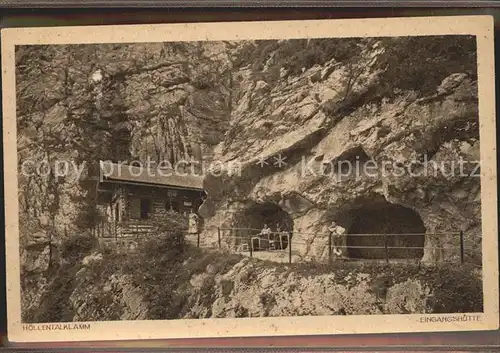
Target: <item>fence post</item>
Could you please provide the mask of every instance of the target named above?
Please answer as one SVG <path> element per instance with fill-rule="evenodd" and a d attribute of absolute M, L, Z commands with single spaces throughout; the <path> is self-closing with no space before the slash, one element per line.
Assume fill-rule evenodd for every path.
<path fill-rule="evenodd" d="M 253 257 L 253 243 L 250 232 L 247 229 L 247 241 L 249 245 L 250 257 Z"/>
<path fill-rule="evenodd" d="M 292 260 L 292 246 L 291 237 L 289 233 L 288 236 L 288 247 L 289 249 L 288 254 L 289 260 L 289 264 L 291 264 Z"/>
<path fill-rule="evenodd" d="M 464 262 L 464 242 L 463 231 L 460 231 L 459 235 L 460 237 L 460 258 L 462 265 Z"/>
<path fill-rule="evenodd" d="M 328 233 L 328 262 L 331 263 L 332 261 L 332 234 L 330 233 Z"/>
<path fill-rule="evenodd" d="M 384 234 L 384 239 L 385 255 L 386 263 L 389 263 L 388 248 L 388 243 L 387 234 Z"/>
<path fill-rule="evenodd" d="M 221 247 L 221 231 L 220 227 L 216 228 L 218 229 L 218 246 L 220 250 Z"/>

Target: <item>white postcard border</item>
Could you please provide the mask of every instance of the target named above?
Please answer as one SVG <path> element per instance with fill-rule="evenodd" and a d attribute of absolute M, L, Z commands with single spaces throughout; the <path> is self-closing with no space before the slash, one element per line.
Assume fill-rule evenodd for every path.
<path fill-rule="evenodd" d="M 499 325 L 497 211 L 496 144 L 493 35 L 493 20 L 491 16 L 454 16 L 450 17 L 430 17 L 371 19 L 246 22 L 111 26 L 56 27 L 38 28 L 10 28 L 2 30 L 2 53 L 4 160 L 7 272 L 7 312 L 9 341 L 20 342 L 111 340 L 218 337 L 233 337 L 362 333 L 455 331 L 497 329 Z M 413 315 L 318 316 L 223 319 L 191 319 L 185 320 L 90 322 L 89 327 L 58 323 L 50 324 L 21 324 L 20 279 L 20 264 L 18 230 L 17 157 L 15 83 L 15 45 L 34 44 L 75 44 L 161 42 L 176 41 L 313 38 L 442 35 L 448 34 L 477 35 L 479 112 L 480 117 L 481 189 L 482 204 L 484 313 Z"/>

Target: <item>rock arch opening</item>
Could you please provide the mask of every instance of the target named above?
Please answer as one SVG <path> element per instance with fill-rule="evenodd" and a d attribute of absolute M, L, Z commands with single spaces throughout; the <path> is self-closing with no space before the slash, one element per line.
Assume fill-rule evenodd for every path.
<path fill-rule="evenodd" d="M 382 259 L 386 258 L 393 259 L 418 259 L 422 257 L 424 253 L 425 233 L 425 227 L 423 222 L 419 215 L 411 209 L 396 204 L 392 204 L 384 200 L 381 202 L 376 202 L 369 205 L 364 205 L 350 212 L 350 217 L 351 221 L 347 231 L 346 241 L 347 245 L 347 254 L 349 258 L 358 259 Z"/>
<path fill-rule="evenodd" d="M 293 220 L 291 216 L 278 205 L 269 202 L 263 203 L 256 203 L 243 210 L 235 222 L 235 231 L 233 232 L 234 242 L 237 246 L 248 243 L 253 246 L 253 250 L 283 250 L 288 248 L 288 239 L 292 239 L 293 229 Z M 270 231 L 263 231 L 267 228 Z"/>

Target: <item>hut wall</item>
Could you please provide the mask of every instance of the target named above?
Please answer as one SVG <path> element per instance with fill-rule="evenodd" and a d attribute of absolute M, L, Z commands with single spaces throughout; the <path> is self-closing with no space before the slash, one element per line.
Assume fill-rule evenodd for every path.
<path fill-rule="evenodd" d="M 117 195 L 117 201 L 121 216 L 117 223 L 117 237 L 127 237 L 147 234 L 153 231 L 154 223 L 160 222 L 167 217 L 170 210 L 183 213 L 189 213 L 192 208 L 195 212 L 202 203 L 200 191 L 184 190 L 176 190 L 165 188 L 158 188 L 143 186 L 124 185 L 118 188 Z M 146 216 L 145 208 L 149 209 Z M 145 207 L 146 202 L 149 206 Z"/>

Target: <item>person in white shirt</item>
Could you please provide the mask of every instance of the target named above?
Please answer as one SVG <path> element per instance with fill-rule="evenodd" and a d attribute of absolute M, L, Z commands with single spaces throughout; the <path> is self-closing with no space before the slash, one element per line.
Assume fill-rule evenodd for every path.
<path fill-rule="evenodd" d="M 259 250 L 263 250 L 268 247 L 269 242 L 269 238 L 272 232 L 270 228 L 269 228 L 267 224 L 264 224 L 264 226 L 260 232 L 256 237 L 252 238 L 252 245 L 254 246 L 254 250 Z M 258 248 L 256 249 L 255 248 L 254 244 L 254 240 L 256 240 L 258 244 Z M 267 246 L 263 246 L 263 244 L 267 244 Z"/>
<path fill-rule="evenodd" d="M 266 223 L 261 231 L 260 235 L 265 236 L 267 236 L 271 234 L 271 230 Z"/>
<path fill-rule="evenodd" d="M 337 225 L 335 221 L 333 221 L 328 229 L 332 237 L 332 240 L 333 252 L 336 256 L 340 256 L 342 255 L 342 251 L 340 247 L 342 246 L 343 237 L 345 233 L 345 228 L 341 227 L 342 226 Z"/>
<path fill-rule="evenodd" d="M 189 220 L 188 233 L 191 234 L 197 234 L 199 230 L 198 224 L 199 222 L 199 218 L 197 214 L 191 210 L 189 216 Z"/>

